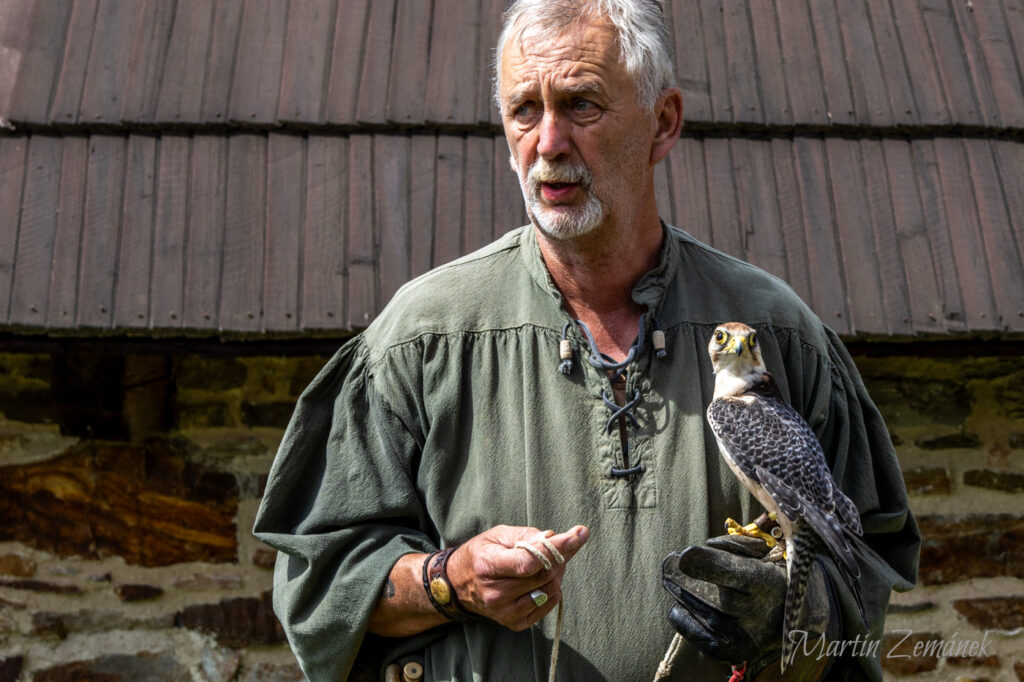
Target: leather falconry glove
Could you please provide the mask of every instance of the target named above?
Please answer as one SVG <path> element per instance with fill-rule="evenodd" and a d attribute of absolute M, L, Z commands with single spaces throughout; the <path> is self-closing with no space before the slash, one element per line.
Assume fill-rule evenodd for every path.
<path fill-rule="evenodd" d="M 696 545 L 669 555 L 663 563 L 663 585 L 676 600 L 669 613 L 669 620 L 673 627 L 695 647 L 711 658 L 738 666 L 746 662 L 746 680 L 817 680 L 823 677 L 830 660 L 824 656 L 825 643 L 840 638 L 842 631 L 841 615 L 831 582 L 819 558 L 812 568 L 800 621 L 801 630 L 790 633 L 798 639 L 794 660 L 789 662 L 784 677 L 780 673 L 783 613 L 787 584 L 785 564 L 761 560 L 770 551 L 762 539 L 740 535 L 726 535 L 709 539 L 705 545 Z"/>

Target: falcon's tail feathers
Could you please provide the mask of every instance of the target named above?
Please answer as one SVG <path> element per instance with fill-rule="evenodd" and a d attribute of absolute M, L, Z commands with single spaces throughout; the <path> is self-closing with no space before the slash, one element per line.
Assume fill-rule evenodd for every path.
<path fill-rule="evenodd" d="M 787 550 L 791 558 L 788 567 L 788 584 L 784 607 L 781 671 L 785 673 L 787 665 L 792 662 L 796 647 L 796 642 L 791 640 L 790 633 L 796 629 L 807 590 L 810 572 L 819 542 L 815 534 L 804 528 L 796 532 L 790 540 Z"/>

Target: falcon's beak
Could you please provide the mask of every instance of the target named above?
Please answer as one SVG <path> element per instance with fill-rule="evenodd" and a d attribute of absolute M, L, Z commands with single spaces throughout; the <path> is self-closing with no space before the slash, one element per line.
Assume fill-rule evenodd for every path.
<path fill-rule="evenodd" d="M 745 345 L 743 337 L 737 336 L 732 339 L 732 342 L 728 348 L 729 352 L 735 353 L 738 357 L 742 355 Z"/>

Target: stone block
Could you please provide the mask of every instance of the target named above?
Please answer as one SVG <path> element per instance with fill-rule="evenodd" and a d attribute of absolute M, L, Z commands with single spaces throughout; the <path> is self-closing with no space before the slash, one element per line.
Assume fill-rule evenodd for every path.
<path fill-rule="evenodd" d="M 1024 517 L 1002 514 L 979 515 L 924 515 L 917 518 L 923 538 L 920 560 L 919 579 L 923 585 L 945 584 L 980 577 L 1011 577 L 1024 578 Z"/>
<path fill-rule="evenodd" d="M 19 577 L 32 577 L 35 573 L 36 567 L 34 563 L 29 559 L 17 554 L 7 554 L 0 557 L 0 574 L 9 575 Z"/>
<path fill-rule="evenodd" d="M 54 666 L 34 673 L 33 682 L 137 682 L 143 680 L 147 682 L 179 682 L 192 679 L 190 671 L 171 654 L 162 654 L 140 653 L 136 655 L 110 655 Z"/>
<path fill-rule="evenodd" d="M 988 655 L 986 656 L 951 656 L 946 658 L 946 662 L 951 665 L 961 667 L 981 667 L 998 668 L 1000 665 L 1000 661 L 997 655 Z"/>
<path fill-rule="evenodd" d="M 1019 661 L 1014 664 L 1014 671 L 1019 681 L 1024 682 L 1024 661 Z"/>
<path fill-rule="evenodd" d="M 259 645 L 281 644 L 285 642 L 283 629 L 273 612 L 270 592 L 266 592 L 260 597 L 243 597 L 222 600 L 216 604 L 190 605 L 177 615 L 176 622 L 182 627 L 213 635 L 220 645 L 237 648 Z"/>
<path fill-rule="evenodd" d="M 181 429 L 218 428 L 217 427 L 235 426 L 229 406 L 221 401 L 209 400 L 194 402 L 184 402 L 178 401 L 175 407 L 176 425 Z"/>
<path fill-rule="evenodd" d="M 64 583 L 56 583 L 32 579 L 10 579 L 0 578 L 0 587 L 5 587 L 30 591 L 39 592 L 61 594 L 77 594 L 81 593 L 81 589 L 77 586 Z"/>
<path fill-rule="evenodd" d="M 14 389 L 4 386 L 0 386 L 0 411 L 8 420 L 29 423 L 52 423 L 56 421 L 55 400 L 49 388 L 28 388 Z"/>
<path fill-rule="evenodd" d="M 976 469 L 964 472 L 963 480 L 965 485 L 990 489 L 1005 492 L 1019 492 L 1024 491 L 1024 474 L 1012 472 L 998 471 L 987 469 Z"/>
<path fill-rule="evenodd" d="M 1011 449 L 1024 449 L 1024 433 L 1013 433 L 1009 435 L 1008 444 Z"/>
<path fill-rule="evenodd" d="M 1009 376 L 999 378 L 993 382 L 996 401 L 1002 414 L 1013 419 L 1024 419 L 1024 372 L 1018 372 Z"/>
<path fill-rule="evenodd" d="M 197 573 L 180 577 L 173 582 L 173 588 L 192 591 L 240 589 L 243 585 L 242 576 L 235 574 L 220 575 L 205 573 Z"/>
<path fill-rule="evenodd" d="M 237 678 L 239 682 L 305 682 L 306 678 L 297 664 L 273 664 L 262 662 L 252 667 L 244 668 Z"/>
<path fill-rule="evenodd" d="M 17 682 L 20 678 L 23 665 L 23 656 L 14 656 L 0 659 L 0 682 Z"/>
<path fill-rule="evenodd" d="M 241 657 L 238 652 L 225 648 L 218 648 L 214 649 L 204 649 L 201 655 L 199 671 L 199 677 L 205 682 L 228 682 L 235 679 L 241 662 Z"/>
<path fill-rule="evenodd" d="M 257 548 L 253 553 L 252 560 L 253 564 L 261 568 L 272 570 L 276 566 L 277 551 L 269 548 Z"/>
<path fill-rule="evenodd" d="M 114 590 L 117 595 L 122 601 L 129 602 L 143 601 L 155 599 L 163 595 L 164 591 L 162 588 L 156 586 L 140 584 L 122 584 L 115 587 Z"/>
<path fill-rule="evenodd" d="M 926 601 L 922 602 L 909 604 L 899 604 L 889 603 L 887 611 L 888 614 L 905 614 L 920 613 L 932 610 L 937 607 L 936 603 L 931 601 Z"/>
<path fill-rule="evenodd" d="M 72 633 L 138 629 L 138 628 L 155 629 L 170 628 L 174 626 L 174 614 L 131 617 L 121 611 L 83 609 L 65 612 L 39 611 L 32 613 L 31 630 L 32 634 L 51 634 L 63 638 Z"/>
<path fill-rule="evenodd" d="M 993 630 L 1012 631 L 1024 627 L 1024 597 L 995 597 L 985 598 L 954 600 L 953 605 L 957 612 L 964 616 L 970 624 L 982 630 Z"/>
<path fill-rule="evenodd" d="M 916 440 L 915 445 L 920 448 L 928 450 L 955 449 L 971 449 L 980 447 L 981 443 L 979 438 L 976 434 L 968 433 L 956 433 L 924 439 Z"/>
<path fill-rule="evenodd" d="M 241 403 L 243 425 L 251 427 L 270 427 L 285 429 L 295 408 L 295 401 L 272 401 L 256 403 L 246 402 Z"/>
<path fill-rule="evenodd" d="M 909 633 L 897 631 L 884 633 L 881 649 L 881 662 L 883 670 L 896 675 L 908 675 L 935 670 L 938 665 L 938 657 L 934 655 L 926 656 L 920 655 L 926 643 L 941 639 L 941 634 L 934 632 Z"/>
<path fill-rule="evenodd" d="M 234 358 L 207 358 L 195 356 L 188 356 L 176 359 L 174 370 L 175 383 L 180 388 L 217 392 L 240 388 L 245 385 L 248 375 L 248 369 L 242 361 Z"/>
<path fill-rule="evenodd" d="M 906 469 L 902 472 L 908 493 L 921 495 L 926 494 L 949 494 L 951 490 L 951 481 L 948 471 L 942 467 L 915 467 L 917 468 Z"/>
<path fill-rule="evenodd" d="M 902 373 L 881 377 L 864 376 L 866 387 L 890 428 L 897 425 L 946 424 L 957 426 L 962 425 L 970 414 L 975 400 L 963 381 L 952 379 L 909 379 Z"/>
<path fill-rule="evenodd" d="M 13 540 L 63 556 L 102 557 L 116 555 L 135 565 L 162 566 L 185 561 L 235 562 L 237 539 L 234 519 L 238 501 L 238 491 L 234 476 L 193 463 L 170 441 L 152 440 L 142 444 L 95 442 L 83 442 L 61 457 L 37 464 L 0 468 L 0 540 Z"/>

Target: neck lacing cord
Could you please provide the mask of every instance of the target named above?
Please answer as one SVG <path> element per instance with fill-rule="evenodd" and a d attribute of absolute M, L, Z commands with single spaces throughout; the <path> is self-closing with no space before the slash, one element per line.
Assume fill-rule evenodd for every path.
<path fill-rule="evenodd" d="M 638 333 L 625 359 L 617 363 L 609 356 L 601 352 L 588 326 L 582 320 L 571 320 L 564 325 L 560 345 L 560 371 L 568 376 L 572 370 L 572 350 L 568 335 L 569 328 L 575 322 L 582 330 L 590 347 L 591 353 L 588 359 L 592 366 L 606 374 L 611 373 L 610 382 L 613 386 L 626 375 L 626 368 L 643 350 L 645 339 L 645 323 L 646 313 L 642 313 L 638 322 Z M 640 426 L 632 411 L 640 402 L 640 390 L 635 388 L 633 396 L 621 406 L 614 401 L 614 392 L 610 394 L 602 388 L 601 396 L 603 403 L 611 413 L 605 427 L 605 435 L 611 435 L 615 424 L 621 417 L 625 417 L 635 430 Z M 655 317 L 652 335 L 652 344 L 658 358 L 664 358 L 666 354 L 666 344 L 664 332 L 660 328 Z M 644 467 L 640 463 L 626 469 L 612 467 L 609 474 L 614 478 L 623 478 L 643 473 Z M 629 437 L 622 439 L 624 461 L 629 462 Z"/>

